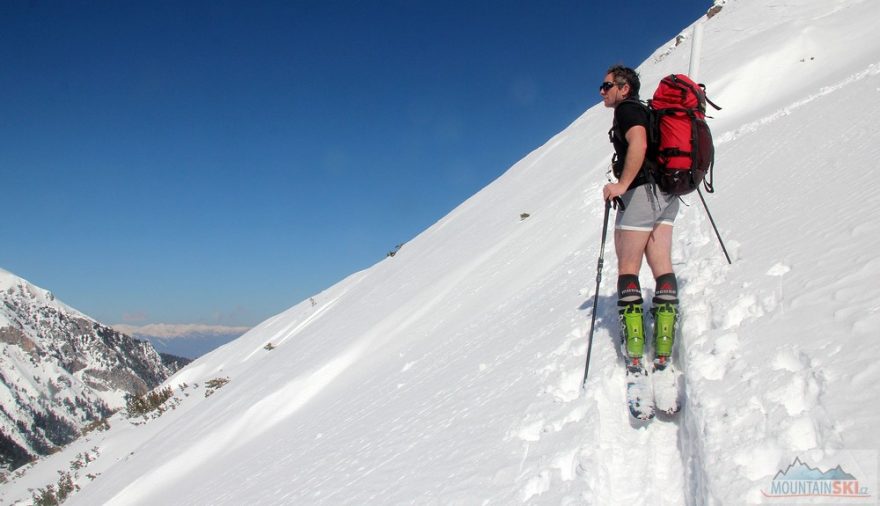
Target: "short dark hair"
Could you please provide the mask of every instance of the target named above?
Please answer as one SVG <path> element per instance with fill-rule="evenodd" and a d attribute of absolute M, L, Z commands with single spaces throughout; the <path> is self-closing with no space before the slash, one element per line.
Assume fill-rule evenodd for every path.
<path fill-rule="evenodd" d="M 607 71 L 606 74 L 612 74 L 616 83 L 620 85 L 627 84 L 630 86 L 630 92 L 627 98 L 639 99 L 640 83 L 639 74 L 633 69 L 619 64 L 611 66 Z"/>

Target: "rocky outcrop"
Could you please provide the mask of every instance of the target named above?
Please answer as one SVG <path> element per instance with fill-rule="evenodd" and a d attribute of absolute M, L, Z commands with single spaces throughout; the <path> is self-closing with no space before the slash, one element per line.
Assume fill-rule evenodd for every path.
<path fill-rule="evenodd" d="M 77 438 L 83 426 L 108 416 L 117 409 L 124 407 L 126 396 L 144 394 L 157 386 L 180 367 L 180 362 L 170 361 L 171 368 L 149 343 L 132 338 L 94 320 L 57 300 L 51 293 L 0 269 L 0 468 L 13 469 L 40 455 L 47 454 Z"/>

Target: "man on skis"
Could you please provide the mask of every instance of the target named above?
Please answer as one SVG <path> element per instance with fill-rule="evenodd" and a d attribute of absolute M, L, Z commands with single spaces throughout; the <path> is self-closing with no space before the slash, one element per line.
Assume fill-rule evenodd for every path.
<path fill-rule="evenodd" d="M 628 367 L 635 366 L 641 367 L 645 351 L 645 337 L 643 319 L 643 302 L 639 276 L 643 256 L 647 261 L 656 282 L 651 311 L 654 323 L 653 342 L 655 368 L 663 368 L 671 356 L 678 316 L 678 302 L 677 282 L 671 262 L 671 251 L 673 224 L 679 208 L 678 198 L 663 192 L 654 184 L 651 172 L 655 168 L 648 151 L 648 110 L 639 101 L 640 80 L 638 74 L 631 68 L 617 65 L 609 68 L 600 89 L 605 106 L 614 109 L 613 125 L 609 135 L 614 147 L 613 172 L 618 181 L 603 186 L 603 197 L 606 201 L 619 199 L 623 205 L 618 207 L 615 222 L 614 242 L 618 265 L 618 307 L 620 332 Z"/>

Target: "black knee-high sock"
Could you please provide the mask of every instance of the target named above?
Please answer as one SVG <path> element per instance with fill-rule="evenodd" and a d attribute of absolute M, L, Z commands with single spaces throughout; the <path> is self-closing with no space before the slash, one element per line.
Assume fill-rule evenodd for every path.
<path fill-rule="evenodd" d="M 678 289 L 676 277 L 674 273 L 667 273 L 656 278 L 656 287 L 653 302 L 658 303 L 669 302 L 674 304 L 678 304 Z"/>
<path fill-rule="evenodd" d="M 618 305 L 623 306 L 630 304 L 640 304 L 643 302 L 638 275 L 630 274 L 623 274 L 618 277 L 618 294 L 619 298 Z"/>

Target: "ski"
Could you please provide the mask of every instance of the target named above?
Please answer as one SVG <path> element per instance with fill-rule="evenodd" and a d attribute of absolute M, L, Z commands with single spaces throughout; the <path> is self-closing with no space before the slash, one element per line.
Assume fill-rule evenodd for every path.
<path fill-rule="evenodd" d="M 627 359 L 626 376 L 626 397 L 629 410 L 632 417 L 640 421 L 646 421 L 651 420 L 654 416 L 654 404 L 651 380 L 647 370 L 641 362 L 641 359 Z"/>
<path fill-rule="evenodd" d="M 657 410 L 668 415 L 673 415 L 680 410 L 679 392 L 680 374 L 674 367 L 671 361 L 668 357 L 658 357 L 653 362 L 653 369 L 651 374 L 654 396 L 654 403 Z"/>

